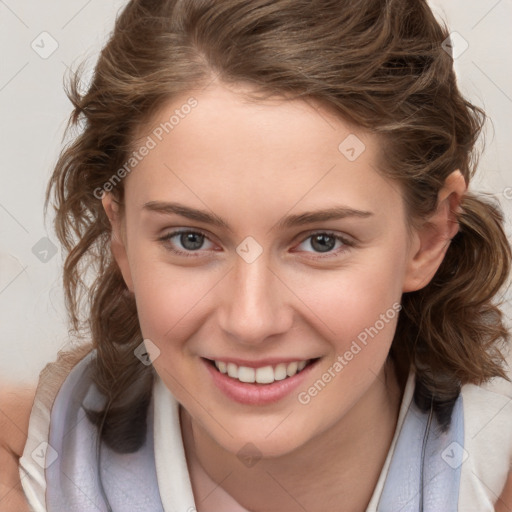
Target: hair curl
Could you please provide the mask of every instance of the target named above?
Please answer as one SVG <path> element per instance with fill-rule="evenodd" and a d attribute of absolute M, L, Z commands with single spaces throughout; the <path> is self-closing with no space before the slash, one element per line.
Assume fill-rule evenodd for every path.
<path fill-rule="evenodd" d="M 382 173 L 402 184 L 410 221 L 427 218 L 435 210 L 438 193 L 448 175 L 458 168 L 469 184 L 476 166 L 475 145 L 485 118 L 484 112 L 463 98 L 457 87 L 452 57 L 441 47 L 449 32 L 437 22 L 425 0 L 131 0 L 119 15 L 112 35 L 100 54 L 89 89 L 80 93 L 81 66 L 73 76 L 67 94 L 74 107 L 67 129 L 80 126 L 80 134 L 62 151 L 48 186 L 45 211 L 52 196 L 56 209 L 55 230 L 66 252 L 63 277 L 67 307 L 75 334 L 90 336 L 97 355 L 96 385 L 109 399 L 109 408 L 92 419 L 101 425 L 101 436 L 108 445 L 119 452 L 135 451 L 144 441 L 144 420 L 153 382 L 153 367 L 141 365 L 132 352 L 143 340 L 133 295 L 128 291 L 110 250 L 111 226 L 96 193 L 127 160 L 134 147 L 134 134 L 170 99 L 217 78 L 227 84 L 248 83 L 261 94 L 319 100 L 333 109 L 340 117 L 377 135 L 383 142 Z M 460 228 L 433 280 L 423 289 L 403 295 L 403 308 L 390 352 L 402 377 L 412 365 L 416 372 L 415 402 L 425 411 L 432 403 L 442 427 L 448 427 L 454 402 L 464 383 L 480 384 L 496 376 L 507 378 L 501 346 L 510 340 L 494 297 L 508 278 L 511 256 L 499 208 L 492 202 L 469 192 L 463 199 Z M 87 264 L 91 265 L 94 281 L 88 285 L 84 279 Z M 123 182 L 111 192 L 122 205 Z"/>

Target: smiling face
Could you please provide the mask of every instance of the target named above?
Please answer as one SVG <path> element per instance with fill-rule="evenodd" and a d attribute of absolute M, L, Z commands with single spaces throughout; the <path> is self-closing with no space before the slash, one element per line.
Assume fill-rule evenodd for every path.
<path fill-rule="evenodd" d="M 142 334 L 161 350 L 154 362 L 155 370 L 197 424 L 220 445 L 234 453 L 250 441 L 265 455 L 286 454 L 353 416 L 375 415 L 375 391 L 394 335 L 402 291 L 409 286 L 411 261 L 418 247 L 408 233 L 402 197 L 398 186 L 377 173 L 379 148 L 376 138 L 351 127 L 317 104 L 302 101 L 248 102 L 235 90 L 216 85 L 173 100 L 155 116 L 151 129 L 165 121 L 193 95 L 198 105 L 177 123 L 155 146 L 125 181 L 125 205 L 121 237 L 113 242 L 114 253 L 129 288 L 135 295 Z M 112 219 L 112 202 L 108 193 L 102 201 Z M 285 368 L 292 376 L 297 367 L 309 364 L 295 376 L 283 379 Z M 275 381 L 271 383 L 242 383 L 235 376 L 243 380 Z M 213 361 L 222 369 L 229 368 L 230 377 L 214 368 Z M 145 141 L 151 130 L 140 134 Z"/>

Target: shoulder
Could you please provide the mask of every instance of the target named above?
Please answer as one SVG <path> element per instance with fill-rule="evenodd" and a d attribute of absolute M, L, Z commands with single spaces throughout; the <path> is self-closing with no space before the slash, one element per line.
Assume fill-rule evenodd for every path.
<path fill-rule="evenodd" d="M 494 510 L 493 506 L 498 497 L 504 492 L 506 485 L 510 485 L 511 478 L 509 476 L 512 465 L 512 383 L 502 378 L 496 378 L 479 386 L 471 384 L 464 385 L 461 390 L 464 412 L 464 461 L 462 465 L 461 480 L 461 498 L 469 503 L 480 504 L 478 510 Z"/>
<path fill-rule="evenodd" d="M 23 413 L 25 421 L 24 438 L 15 446 L 17 459 L 18 483 L 20 482 L 26 497 L 36 511 L 44 510 L 45 481 L 44 466 L 37 463 L 33 455 L 37 449 L 41 450 L 48 441 L 51 413 L 53 405 L 60 389 L 71 371 L 92 349 L 93 345 L 89 344 L 59 351 L 56 361 L 47 364 L 40 373 L 37 387 L 31 391 L 31 398 L 26 402 Z"/>
<path fill-rule="evenodd" d="M 4 452 L 9 450 L 14 455 L 21 456 L 26 439 L 26 432 L 28 431 L 29 417 L 35 394 L 36 386 L 32 386 L 15 383 L 2 383 L 0 386 L 0 446 Z"/>
<path fill-rule="evenodd" d="M 461 388 L 465 417 L 465 422 L 467 437 L 474 443 L 478 442 L 498 444 L 499 440 L 505 444 L 502 448 L 510 448 L 509 457 L 509 462 L 512 462 L 512 382 L 502 378 L 495 378 L 481 385 L 467 384 Z"/>
<path fill-rule="evenodd" d="M 509 473 L 507 481 L 503 490 L 495 506 L 495 512 L 509 512 L 512 508 L 512 469 Z"/>
<path fill-rule="evenodd" d="M 29 511 L 21 486 L 18 470 L 18 465 L 27 437 L 29 418 L 35 392 L 35 386 L 30 387 L 19 384 L 5 383 L 0 386 L 0 465 L 2 478 L 0 478 L 0 511 L 6 510 Z"/>

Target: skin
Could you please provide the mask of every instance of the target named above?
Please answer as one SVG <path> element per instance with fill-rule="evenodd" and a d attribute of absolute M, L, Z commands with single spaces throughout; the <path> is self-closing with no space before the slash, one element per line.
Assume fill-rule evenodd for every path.
<path fill-rule="evenodd" d="M 307 384 L 313 383 L 348 346 L 353 336 L 372 324 L 403 292 L 419 289 L 430 281 L 457 229 L 454 213 L 467 186 L 456 170 L 439 193 L 438 208 L 425 227 L 408 233 L 400 190 L 378 174 L 377 139 L 350 127 L 315 103 L 247 104 L 233 91 L 217 85 L 196 94 L 201 106 L 155 148 L 126 180 L 126 212 L 121 212 L 108 193 L 102 201 L 113 227 L 112 250 L 129 288 L 136 296 L 143 333 L 158 346 L 162 354 L 153 362 L 158 373 L 181 403 L 182 432 L 198 510 L 264 511 L 291 510 L 323 511 L 341 502 L 347 511 L 364 509 L 372 493 L 396 425 L 401 392 L 392 367 L 384 362 L 396 327 L 390 322 L 309 405 L 298 404 L 295 395 L 272 406 L 254 407 L 232 403 L 211 387 L 198 361 L 200 356 L 228 355 L 257 359 L 266 356 L 322 357 L 322 362 Z M 35 389 L 4 385 L 0 387 L 0 510 L 29 510 L 19 479 L 18 462 L 23 452 Z M 155 238 L 171 227 L 199 228 L 210 233 L 219 250 L 195 260 L 170 255 Z M 287 213 L 318 209 L 337 204 L 373 211 L 371 218 L 330 221 L 272 233 L 268 230 Z M 181 218 L 141 214 L 141 205 L 150 200 L 176 200 L 193 207 L 206 207 L 230 221 L 232 232 Z M 317 231 L 326 229 L 349 235 L 359 243 L 332 259 L 312 260 L 313 247 L 307 242 L 305 228 Z M 367 149 L 355 162 L 348 162 L 337 150 L 337 145 L 350 133 L 356 133 Z M 249 234 L 263 247 L 263 254 L 250 265 L 237 255 L 235 247 Z M 250 469 L 242 465 L 235 453 L 248 442 L 255 444 L 263 458 Z M 512 474 L 496 504 L 496 512 L 512 511 Z M 161 111 L 162 121 L 184 102 L 182 97 Z"/>
<path fill-rule="evenodd" d="M 501 495 L 495 505 L 495 512 L 512 512 L 512 472 L 510 472 L 508 477 L 503 491 Z"/>
<path fill-rule="evenodd" d="M 23 492 L 18 467 L 18 459 L 22 456 L 27 437 L 30 413 L 36 388 L 23 385 L 3 382 L 0 386 L 0 512 L 6 511 L 29 512 L 29 507 Z"/>
<path fill-rule="evenodd" d="M 247 510 L 322 510 L 343 498 L 344 510 L 361 510 L 370 500 L 395 429 L 401 393 L 394 370 L 386 361 L 397 321 L 390 321 L 308 405 L 299 404 L 295 392 L 272 405 L 256 406 L 235 403 L 214 386 L 201 358 L 260 360 L 267 357 L 298 359 L 321 358 L 302 390 L 312 385 L 367 327 L 373 326 L 381 315 L 400 302 L 402 293 L 420 288 L 431 280 L 458 228 L 453 214 L 466 187 L 461 174 L 454 172 L 439 195 L 439 208 L 426 229 L 409 232 L 401 189 L 378 173 L 379 140 L 349 125 L 319 104 L 299 100 L 245 101 L 243 86 L 229 88 L 216 82 L 205 90 L 193 92 L 199 104 L 137 167 L 125 180 L 125 208 L 122 212 L 109 193 L 102 200 L 113 227 L 112 249 L 127 285 L 135 295 L 142 332 L 161 350 L 153 366 L 183 407 L 184 439 L 188 457 L 222 489 L 205 500 L 194 486 L 197 500 L 206 511 L 230 495 Z M 369 212 L 369 216 L 323 221 L 285 229 L 272 229 L 285 215 L 337 206 Z M 190 207 L 209 210 L 227 220 L 231 230 L 175 215 L 145 211 L 143 205 L 150 201 L 177 201 Z M 168 246 L 186 251 L 177 236 L 164 242 L 158 239 L 177 228 L 201 230 L 206 236 L 194 258 L 171 253 Z M 338 242 L 327 256 L 310 243 L 312 233 L 330 229 L 349 243 Z M 348 135 L 355 134 L 367 147 L 355 161 L 349 161 L 337 148 Z M 254 238 L 264 251 L 256 260 L 248 264 L 235 250 L 248 235 Z M 249 442 L 256 446 L 263 459 L 251 468 L 243 467 L 236 453 Z M 162 109 L 152 125 L 164 120 L 187 99 L 184 95 Z"/>
<path fill-rule="evenodd" d="M 107 193 L 102 201 L 113 227 L 112 250 L 129 289 L 135 294 L 142 333 L 161 351 L 153 366 L 181 404 L 186 454 L 220 489 L 207 498 L 198 495 L 200 478 L 193 484 L 200 510 L 212 509 L 229 496 L 249 511 L 303 510 L 320 511 L 343 501 L 345 511 L 361 510 L 370 500 L 395 429 L 402 390 L 391 367 L 385 363 L 397 322 L 390 321 L 308 405 L 299 404 L 295 392 L 272 405 L 256 406 L 235 403 L 214 386 L 201 358 L 260 360 L 267 357 L 301 359 L 322 358 L 301 389 L 310 387 L 367 327 L 371 326 L 400 299 L 403 292 L 421 288 L 431 280 L 458 228 L 454 214 L 466 186 L 460 173 L 454 171 L 439 194 L 439 208 L 426 228 L 409 232 L 400 188 L 378 173 L 379 142 L 375 137 L 349 125 L 319 104 L 297 100 L 245 101 L 243 85 L 236 88 L 216 83 L 203 90 L 192 91 L 199 105 L 143 159 L 125 181 L 125 206 L 123 211 Z M 338 206 L 371 212 L 368 217 L 351 217 L 271 230 L 283 216 Z M 173 201 L 223 217 L 232 230 L 176 215 L 145 211 L 143 205 L 150 201 Z M 196 258 L 172 254 L 169 246 L 186 252 L 178 237 L 163 242 L 159 238 L 179 228 L 201 230 L 206 236 Z M 350 241 L 351 246 L 337 243 L 327 256 L 310 243 L 312 233 L 328 229 Z M 340 153 L 338 145 L 350 134 L 354 133 L 367 148 L 353 163 Z M 249 265 L 235 250 L 248 235 L 254 238 L 264 251 Z M 256 446 L 263 459 L 250 469 L 242 465 L 236 453 L 249 442 Z M 152 126 L 167 119 L 191 94 L 176 99 L 161 109 Z"/>
<path fill-rule="evenodd" d="M 302 389 L 306 389 L 345 350 L 356 335 L 371 325 L 406 291 L 417 290 L 429 282 L 444 257 L 448 242 L 458 230 L 453 213 L 466 187 L 461 174 L 454 171 L 439 194 L 438 209 L 424 228 L 408 232 L 400 190 L 378 174 L 378 140 L 351 127 L 314 102 L 245 103 L 237 91 L 215 84 L 207 90 L 194 91 L 200 105 L 147 156 L 126 180 L 126 211 L 120 210 L 109 193 L 102 200 L 112 224 L 112 250 L 130 290 L 135 293 L 143 332 L 161 351 L 153 366 L 181 404 L 182 432 L 198 510 L 262 511 L 295 510 L 322 511 L 342 502 L 346 511 L 364 509 L 370 499 L 394 432 L 402 392 L 391 365 L 384 362 L 396 327 L 390 322 L 307 406 L 298 403 L 296 394 L 271 406 L 247 406 L 233 403 L 210 385 L 199 358 L 207 356 L 323 358 Z M 19 479 L 18 461 L 23 452 L 34 390 L 16 390 L 3 386 L 0 395 L 0 466 L 3 470 L 0 510 L 28 510 Z M 372 217 L 321 222 L 285 230 L 269 231 L 284 215 L 337 205 L 373 211 Z M 141 213 L 142 204 L 151 200 L 176 201 L 220 214 L 232 227 L 232 232 L 181 217 Z M 204 254 L 196 259 L 174 256 L 156 238 L 173 227 L 199 228 L 210 236 Z M 327 229 L 349 237 L 358 243 L 330 259 L 316 260 L 309 233 Z M 355 162 L 349 162 L 336 148 L 349 133 L 356 133 L 367 149 Z M 236 254 L 235 248 L 248 234 L 258 241 L 264 252 L 250 265 Z M 235 455 L 248 441 L 254 444 L 263 458 L 255 465 L 247 469 Z M 495 510 L 502 512 L 512 509 L 512 482 L 510 477 Z M 166 119 L 186 98 L 176 98 L 154 121 Z"/>

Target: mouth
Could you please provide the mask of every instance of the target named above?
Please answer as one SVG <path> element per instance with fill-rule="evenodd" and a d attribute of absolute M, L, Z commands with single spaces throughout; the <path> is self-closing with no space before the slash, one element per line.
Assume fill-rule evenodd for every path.
<path fill-rule="evenodd" d="M 249 405 L 263 405 L 276 402 L 289 395 L 304 381 L 321 358 L 319 358 L 262 364 L 258 366 L 239 365 L 231 361 L 224 361 L 201 358 L 216 387 L 226 396 L 236 402 Z"/>
<path fill-rule="evenodd" d="M 301 360 L 257 367 L 253 367 L 238 365 L 232 362 L 226 362 L 218 360 L 207 360 L 208 363 L 221 373 L 233 379 L 243 383 L 252 383 L 267 385 L 279 381 L 288 379 L 302 372 L 308 366 L 312 364 L 320 358 Z"/>

